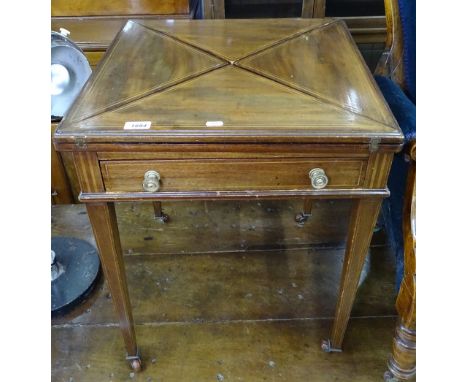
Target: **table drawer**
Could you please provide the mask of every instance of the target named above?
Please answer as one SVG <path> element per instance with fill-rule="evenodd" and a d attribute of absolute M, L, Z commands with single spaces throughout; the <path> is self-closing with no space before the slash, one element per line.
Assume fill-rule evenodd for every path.
<path fill-rule="evenodd" d="M 216 160 L 156 160 L 134 161 L 101 161 L 101 169 L 106 191 L 111 192 L 135 192 L 144 191 L 142 184 L 146 172 L 151 170 L 159 172 L 160 178 L 159 191 L 192 191 L 257 190 L 296 190 L 312 189 L 309 171 L 315 168 L 322 168 L 328 178 L 328 184 L 325 188 L 355 188 L 361 186 L 364 178 L 366 161 L 362 160 L 332 159 L 256 160 Z"/>

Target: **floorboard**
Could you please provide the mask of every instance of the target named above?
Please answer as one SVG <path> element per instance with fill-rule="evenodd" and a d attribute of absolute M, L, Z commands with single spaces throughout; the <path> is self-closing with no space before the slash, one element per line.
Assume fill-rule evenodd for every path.
<path fill-rule="evenodd" d="M 217 323 L 138 325 L 136 331 L 146 367 L 142 373 L 134 375 L 122 359 L 122 350 L 119 330 L 115 327 L 87 327 L 57 328 L 53 330 L 52 341 L 53 365 L 52 380 L 65 382 L 110 381 L 143 381 L 147 382 L 178 381 L 276 381 L 318 381 L 322 382 L 343 381 L 375 382 L 381 380 L 395 323 L 395 318 L 351 319 L 344 346 L 345 352 L 329 354 L 322 352 L 318 344 L 327 335 L 331 324 L 331 320 L 297 320 L 253 322 L 247 321 Z"/>
<path fill-rule="evenodd" d="M 133 375 L 124 360 L 123 345 L 114 315 L 109 292 L 102 278 L 87 300 L 66 314 L 52 318 L 52 381 L 78 382 L 111 381 L 289 381 L 380 381 L 391 346 L 395 320 L 394 260 L 383 231 L 376 232 L 365 267 L 342 354 L 324 354 L 320 348 L 320 340 L 328 336 L 334 311 L 343 256 L 350 204 L 345 201 L 316 202 L 310 220 L 302 225 L 295 223 L 294 216 L 302 207 L 301 201 L 265 202 L 184 202 L 163 204 L 163 210 L 171 216 L 167 225 L 154 220 L 151 204 L 123 203 L 116 207 L 137 333 L 146 367 L 142 374 Z M 83 205 L 53 206 L 52 213 L 52 235 L 79 237 L 94 244 L 88 219 Z"/>

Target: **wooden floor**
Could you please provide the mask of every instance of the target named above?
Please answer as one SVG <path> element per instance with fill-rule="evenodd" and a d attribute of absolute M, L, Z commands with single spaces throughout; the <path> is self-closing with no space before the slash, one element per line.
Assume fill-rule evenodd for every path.
<path fill-rule="evenodd" d="M 315 203 L 312 217 L 303 225 L 296 224 L 293 217 L 301 208 L 301 201 L 269 201 L 265 202 L 183 202 L 163 204 L 163 210 L 171 216 L 167 225 L 154 220 L 151 204 L 119 204 L 117 210 L 137 333 L 145 368 L 141 374 L 133 374 L 124 360 L 124 350 L 108 291 L 102 279 L 87 300 L 68 314 L 52 319 L 52 381 L 76 382 L 125 381 L 165 382 L 230 381 L 381 381 L 391 345 L 395 321 L 394 261 L 383 231 L 375 233 L 344 344 L 344 353 L 325 354 L 320 349 L 320 340 L 328 337 L 334 311 L 342 262 L 350 204 L 346 201 L 327 201 Z M 57 236 L 73 236 L 94 242 L 84 205 L 53 206 L 52 213 L 52 235 Z"/>

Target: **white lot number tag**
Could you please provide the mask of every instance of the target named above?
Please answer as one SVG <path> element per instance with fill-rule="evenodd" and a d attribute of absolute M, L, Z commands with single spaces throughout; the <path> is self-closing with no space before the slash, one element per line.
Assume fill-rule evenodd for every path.
<path fill-rule="evenodd" d="M 205 127 L 223 127 L 224 124 L 223 121 L 207 121 L 205 125 L 207 126 Z"/>
<path fill-rule="evenodd" d="M 143 130 L 150 129 L 151 125 L 151 121 L 129 121 L 124 124 L 124 130 Z"/>

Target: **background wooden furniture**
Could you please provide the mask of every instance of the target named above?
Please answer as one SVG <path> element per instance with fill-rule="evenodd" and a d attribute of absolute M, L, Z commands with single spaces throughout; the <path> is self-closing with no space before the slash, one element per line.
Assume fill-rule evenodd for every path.
<path fill-rule="evenodd" d="M 113 201 L 154 201 L 191 199 L 214 200 L 221 199 L 344 198 L 353 200 L 345 258 L 335 317 L 330 337 L 322 344 L 324 351 L 340 351 L 362 268 L 382 199 L 389 194 L 385 186 L 394 152 L 400 149 L 402 138 L 401 132 L 354 44 L 343 22 L 326 19 L 303 19 L 299 20 L 210 20 L 165 22 L 154 20 L 129 21 L 113 43 L 112 49 L 92 77 L 57 130 L 54 139 L 57 149 L 73 153 L 82 192 L 80 199 L 86 203 L 107 280 L 118 316 L 129 360 L 135 370 L 140 368 L 140 357 L 136 340 Z M 130 66 L 126 64 L 129 56 L 138 57 Z"/>
<path fill-rule="evenodd" d="M 416 372 L 416 142 L 412 141 L 407 154 L 411 159 L 407 180 L 407 185 L 403 215 L 404 258 L 404 275 L 399 290 L 396 305 L 399 316 L 399 320 L 393 341 L 393 351 L 388 362 L 388 370 L 385 374 L 385 382 L 401 381 L 405 381 L 414 377 Z"/>
<path fill-rule="evenodd" d="M 403 61 L 403 38 L 398 5 L 398 0 L 385 0 L 385 6 L 387 30 L 386 43 L 385 49 L 374 72 L 375 75 L 387 77 L 398 84 L 400 88 L 405 88 Z"/>
<path fill-rule="evenodd" d="M 354 39 L 358 45 L 369 67 L 374 70 L 378 60 L 384 50 L 386 38 L 386 25 L 384 7 L 384 0 L 264 0 L 203 0 L 200 4 L 202 9 L 199 16 L 206 19 L 221 18 L 244 18 L 277 17 L 287 18 L 296 17 L 312 18 L 331 17 L 336 17 L 345 21 Z"/>
<path fill-rule="evenodd" d="M 415 71 L 415 0 L 385 0 L 388 34 L 385 51 L 375 72 L 377 81 L 405 135 L 405 147 L 404 152 L 397 154 L 390 174 L 389 185 L 392 195 L 383 210 L 387 228 L 397 261 L 397 276 L 396 280 L 399 290 L 396 306 L 399 316 L 399 322 L 397 326 L 393 343 L 393 352 L 388 362 L 388 370 L 385 374 L 385 381 L 397 381 L 412 379 L 416 372 L 416 235 L 415 231 L 416 177 L 416 148 Z M 404 15 L 400 15 L 400 5 L 404 7 Z"/>
<path fill-rule="evenodd" d="M 411 102 L 415 103 L 416 97 L 416 72 L 415 25 L 415 0 L 401 0 L 409 10 L 409 14 L 405 16 L 406 30 L 406 40 L 404 37 L 404 32 L 399 7 L 399 0 L 385 0 L 385 7 L 387 23 L 387 31 L 386 46 L 374 73 L 377 76 L 388 78 L 398 85 L 405 93 L 409 98 Z"/>
<path fill-rule="evenodd" d="M 60 27 L 71 31 L 70 37 L 85 53 L 93 69 L 97 65 L 113 39 L 129 18 L 152 18 L 156 19 L 167 18 L 175 19 L 192 17 L 189 0 L 163 0 L 159 1 L 147 0 L 114 0 L 110 1 L 94 0 L 81 0 L 77 1 L 61 0 L 52 0 L 51 6 L 52 14 L 52 30 L 58 31 Z M 191 2 L 195 4 L 196 0 Z"/>

